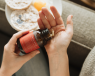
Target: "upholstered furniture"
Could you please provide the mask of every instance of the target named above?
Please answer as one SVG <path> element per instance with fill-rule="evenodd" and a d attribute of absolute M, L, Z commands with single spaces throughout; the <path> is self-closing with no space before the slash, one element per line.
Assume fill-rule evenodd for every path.
<path fill-rule="evenodd" d="M 72 2 L 68 0 L 62 0 L 62 6 L 63 4 L 62 8 L 63 10 L 62 17 L 66 25 L 66 20 L 68 15 L 72 14 L 73 15 L 74 29 L 74 34 L 71 42 L 68 48 L 68 53 L 70 65 L 70 76 L 78 76 L 80 72 L 82 65 L 86 57 L 94 46 L 95 44 L 95 11 L 85 7 Z M 45 52 L 42 51 L 44 51 L 43 49 L 45 48 L 42 48 L 41 53 L 26 63 L 15 75 L 18 76 L 49 76 L 49 69 L 47 56 Z M 11 36 L 15 33 L 17 32 L 13 29 L 12 28 L 7 21 L 5 15 L 5 4 L 4 0 L 0 0 L 0 31 L 3 31 L 1 32 L 0 33 L 0 37 L 1 41 L 0 46 L 1 44 L 0 49 L 1 47 L 0 53 L 0 57 L 1 57 L 2 57 L 2 53 L 4 44 L 7 43 L 7 42 Z M 1 58 L 0 59 L 3 59 Z"/>

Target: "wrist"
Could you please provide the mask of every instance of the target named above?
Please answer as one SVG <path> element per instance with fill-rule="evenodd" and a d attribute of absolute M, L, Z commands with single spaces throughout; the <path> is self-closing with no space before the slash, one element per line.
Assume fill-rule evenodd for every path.
<path fill-rule="evenodd" d="M 12 75 L 8 73 L 9 72 L 2 69 L 0 69 L 0 76 L 12 76 Z"/>
<path fill-rule="evenodd" d="M 58 52 L 57 50 L 57 53 L 54 53 L 48 56 L 50 57 L 48 57 L 49 59 L 50 73 L 51 76 L 69 76 L 69 63 L 68 56 L 66 50 L 63 54 L 63 50 L 62 52 Z M 60 49 L 60 51 L 61 51 L 61 50 Z"/>
<path fill-rule="evenodd" d="M 57 49 L 55 50 L 50 50 L 53 52 L 47 53 L 49 58 L 53 57 L 57 55 L 62 56 L 67 55 L 67 49 L 64 49 L 60 50 L 62 49 L 58 50 Z"/>

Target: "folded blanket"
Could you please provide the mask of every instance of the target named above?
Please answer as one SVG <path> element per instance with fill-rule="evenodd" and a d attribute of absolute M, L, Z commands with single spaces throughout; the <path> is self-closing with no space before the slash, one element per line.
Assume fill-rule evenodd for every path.
<path fill-rule="evenodd" d="M 79 76 L 95 76 L 95 47 L 94 47 L 89 54 L 86 59 L 84 63 L 81 71 Z"/>

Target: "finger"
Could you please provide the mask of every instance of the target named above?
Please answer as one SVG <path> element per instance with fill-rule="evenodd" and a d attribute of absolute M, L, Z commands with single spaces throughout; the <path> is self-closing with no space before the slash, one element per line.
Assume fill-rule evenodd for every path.
<path fill-rule="evenodd" d="M 58 26 L 52 28 L 51 31 L 53 28 L 54 31 L 55 36 L 57 33 L 61 31 L 65 31 L 65 28 L 63 24 L 62 25 L 58 25 Z"/>
<path fill-rule="evenodd" d="M 59 25 L 64 24 L 63 20 L 60 15 L 56 8 L 53 6 L 50 7 L 50 8 L 55 18 L 57 25 Z"/>
<path fill-rule="evenodd" d="M 36 55 L 40 53 L 40 51 L 38 50 L 34 50 L 36 51 L 33 51 L 30 53 L 23 56 L 21 56 L 21 60 L 25 63 L 35 56 Z"/>
<path fill-rule="evenodd" d="M 71 35 L 73 35 L 73 21 L 72 20 L 73 16 L 71 15 L 69 15 L 67 19 L 67 23 L 66 32 Z"/>
<path fill-rule="evenodd" d="M 47 18 L 47 19 L 52 27 L 55 26 L 56 26 L 56 22 L 54 18 L 47 8 L 44 7 L 43 6 L 42 11 Z"/>
<path fill-rule="evenodd" d="M 9 40 L 8 44 L 11 45 L 15 45 L 17 41 L 17 39 L 26 34 L 29 33 L 29 30 L 23 30 L 25 31 L 21 31 L 13 35 L 11 39 Z"/>
<path fill-rule="evenodd" d="M 42 30 L 46 28 L 44 26 L 41 19 L 39 18 L 37 21 L 40 28 L 41 30 L 42 28 Z"/>
<path fill-rule="evenodd" d="M 46 28 L 50 29 L 51 27 L 49 23 L 45 17 L 45 16 L 41 10 L 39 13 L 39 15 L 41 19 L 43 24 L 44 24 L 45 28 Z"/>

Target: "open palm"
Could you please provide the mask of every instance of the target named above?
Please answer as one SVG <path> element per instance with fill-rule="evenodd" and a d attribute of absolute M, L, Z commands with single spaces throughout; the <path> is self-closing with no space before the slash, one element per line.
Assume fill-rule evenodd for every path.
<path fill-rule="evenodd" d="M 50 8 L 53 14 L 53 15 L 47 10 L 49 9 L 43 8 L 42 7 L 42 11 L 39 12 L 40 19 L 39 17 L 38 22 L 40 29 L 44 29 L 47 28 L 51 30 L 53 29 L 55 33 L 55 34 L 54 38 L 49 41 L 47 45 L 45 45 L 45 48 L 49 56 L 49 54 L 52 54 L 57 51 L 63 49 L 63 51 L 68 49 L 66 48 L 68 47 L 73 35 L 73 26 L 72 17 L 74 16 L 70 15 L 68 16 L 67 21 L 67 25 L 65 29 L 64 23 L 60 15 L 57 10 L 54 6 L 51 6 Z"/>

